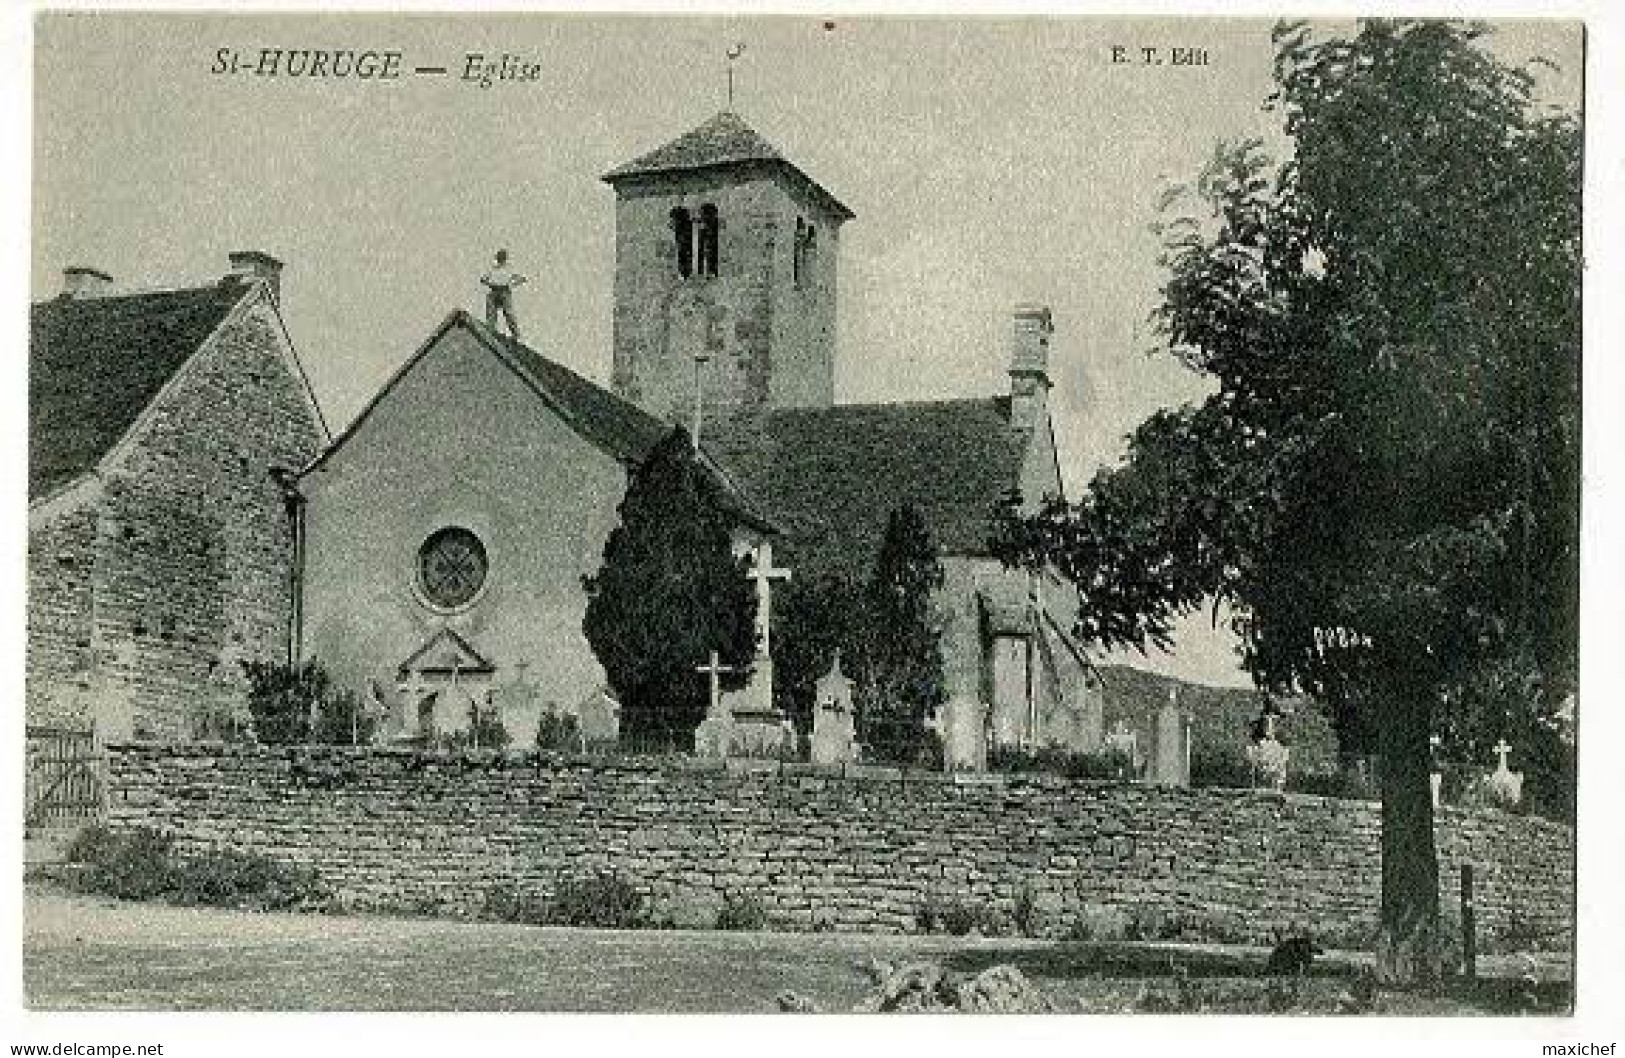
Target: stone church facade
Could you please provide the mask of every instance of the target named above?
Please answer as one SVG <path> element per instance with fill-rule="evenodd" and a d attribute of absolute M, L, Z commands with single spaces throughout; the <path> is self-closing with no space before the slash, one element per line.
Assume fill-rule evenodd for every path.
<path fill-rule="evenodd" d="M 280 262 L 260 252 L 231 254 L 232 271 L 218 283 L 187 289 L 123 294 L 97 269 L 69 268 L 62 295 L 32 306 L 30 317 L 28 575 L 26 713 L 29 725 L 95 729 L 108 739 L 218 737 L 247 720 L 242 660 L 283 661 L 291 655 L 296 539 L 286 483 L 327 443 L 327 433 L 279 312 Z"/>
<path fill-rule="evenodd" d="M 938 722 L 952 766 L 982 767 L 990 744 L 1099 746 L 1102 694 L 1070 633 L 1077 591 L 1056 579 L 1005 570 L 988 552 L 992 510 L 1013 491 L 1033 505 L 1062 488 L 1047 405 L 1051 315 L 1040 306 L 1019 306 L 1013 320 L 1009 391 L 984 398 L 860 405 L 833 403 L 839 230 L 854 214 L 733 114 L 727 113 L 604 176 L 617 195 L 612 390 L 606 390 L 458 312 L 449 317 L 337 442 L 300 477 L 305 542 L 299 592 L 300 651 L 370 698 L 388 737 L 408 738 L 465 727 L 473 709 L 492 708 L 519 743 L 530 740 L 544 712 L 610 714 L 600 670 L 581 631 L 586 602 L 580 579 L 596 570 L 630 471 L 671 426 L 699 422 L 701 449 L 738 501 L 739 550 L 773 544 L 772 559 L 798 577 L 868 575 L 891 509 L 908 502 L 921 511 L 943 555 L 946 583 L 939 599 L 950 700 Z"/>
<path fill-rule="evenodd" d="M 374 705 L 386 741 L 466 730 L 472 708 L 500 707 L 504 726 L 521 745 L 533 739 L 540 714 L 576 711 L 602 687 L 605 679 L 581 630 L 585 607 L 582 577 L 597 570 L 630 470 L 670 429 L 662 421 L 457 311 L 449 317 L 300 480 L 306 541 L 301 579 L 302 652 L 323 662 L 340 685 L 362 691 Z"/>

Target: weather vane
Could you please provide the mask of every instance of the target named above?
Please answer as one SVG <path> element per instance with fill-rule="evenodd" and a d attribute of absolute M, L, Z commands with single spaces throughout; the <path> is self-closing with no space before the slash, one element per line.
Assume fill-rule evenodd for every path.
<path fill-rule="evenodd" d="M 745 42 L 736 42 L 727 49 L 726 56 L 728 61 L 727 66 L 727 93 L 728 109 L 732 111 L 734 103 L 734 64 L 744 52 L 746 47 Z"/>

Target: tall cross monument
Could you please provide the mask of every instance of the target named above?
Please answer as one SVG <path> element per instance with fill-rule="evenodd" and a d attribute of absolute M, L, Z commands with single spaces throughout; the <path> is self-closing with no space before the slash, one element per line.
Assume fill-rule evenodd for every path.
<path fill-rule="evenodd" d="M 756 617 L 757 649 L 753 664 L 754 676 L 745 691 L 744 711 L 754 713 L 774 712 L 773 700 L 774 680 L 771 651 L 772 587 L 774 581 L 790 580 L 791 570 L 774 566 L 771 541 L 763 540 L 754 550 L 752 566 L 746 573 L 756 585 L 757 603 Z"/>

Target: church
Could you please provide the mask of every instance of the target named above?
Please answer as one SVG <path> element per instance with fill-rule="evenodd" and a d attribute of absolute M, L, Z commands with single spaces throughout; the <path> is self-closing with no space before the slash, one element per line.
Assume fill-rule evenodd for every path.
<path fill-rule="evenodd" d="M 841 231 L 854 212 L 730 111 L 604 175 L 616 198 L 611 382 L 608 390 L 459 311 L 449 315 L 297 482 L 300 519 L 294 632 L 299 656 L 321 660 L 339 684 L 361 690 L 382 719 L 380 739 L 412 739 L 467 727 L 473 709 L 490 709 L 520 745 L 532 739 L 543 714 L 576 714 L 583 729 L 613 738 L 615 706 L 582 629 L 585 577 L 596 572 L 631 472 L 675 424 L 687 425 L 736 505 L 735 549 L 757 563 L 761 655 L 740 701 L 771 705 L 771 578 L 868 575 L 891 511 L 909 503 L 921 513 L 942 556 L 946 581 L 937 600 L 949 701 L 936 719 L 950 767 L 983 768 L 991 745 L 1099 747 L 1102 691 L 1080 646 L 1070 635 L 1078 592 L 1056 577 L 1005 569 L 989 552 L 993 512 L 1012 493 L 1031 507 L 1062 488 L 1047 400 L 1053 321 L 1042 305 L 1016 305 L 1012 316 L 1008 390 L 978 398 L 871 404 L 835 404 L 837 279 Z"/>

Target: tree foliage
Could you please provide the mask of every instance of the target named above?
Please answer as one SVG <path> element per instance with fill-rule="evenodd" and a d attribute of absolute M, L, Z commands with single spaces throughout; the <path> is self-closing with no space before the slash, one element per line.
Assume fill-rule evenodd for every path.
<path fill-rule="evenodd" d="M 315 742 L 338 744 L 363 744 L 371 741 L 376 721 L 363 710 L 359 697 L 353 692 L 335 687 L 328 672 L 315 658 L 296 664 L 243 661 L 243 669 L 249 685 L 249 708 L 257 741 L 269 744 L 296 744 Z"/>
<path fill-rule="evenodd" d="M 1577 681 L 1580 293 L 1580 131 L 1573 116 L 1536 112 L 1528 73 L 1500 64 L 1481 47 L 1482 27 L 1449 23 L 1369 21 L 1352 38 L 1312 41 L 1303 25 L 1277 27 L 1274 108 L 1293 146 L 1288 161 L 1273 165 L 1258 142 L 1220 147 L 1181 207 L 1175 194 L 1163 232 L 1167 278 L 1154 319 L 1169 350 L 1215 385 L 1207 401 L 1154 414 L 1131 437 L 1128 463 L 1098 476 L 1080 505 L 1053 504 L 1034 520 L 1009 524 L 1003 544 L 1011 558 L 1054 561 L 1083 587 L 1089 607 L 1079 634 L 1098 645 L 1165 645 L 1174 619 L 1214 600 L 1228 605 L 1248 669 L 1263 688 L 1305 690 L 1334 705 L 1342 737 L 1379 752 L 1383 763 L 1385 972 L 1397 979 L 1435 975 L 1436 861 L 1427 788 L 1427 737 L 1440 719 L 1462 709 L 1486 717 L 1490 691 L 1503 712 L 1549 717 Z"/>
<path fill-rule="evenodd" d="M 812 725 L 817 680 L 828 672 L 838 650 L 844 674 L 854 680 L 859 739 L 871 759 L 900 764 L 934 766 L 941 751 L 927 724 L 946 700 L 940 624 L 932 599 L 943 583 L 944 573 L 936 547 L 920 512 L 908 504 L 889 513 L 887 529 L 867 581 L 832 573 L 796 577 L 775 598 L 775 702 L 806 733 Z"/>
<path fill-rule="evenodd" d="M 934 611 L 934 596 L 945 580 L 939 554 L 919 510 L 906 504 L 891 512 L 874 570 L 863 594 L 863 635 L 854 659 L 858 736 L 873 759 L 908 764 L 927 763 L 934 750 L 928 724 L 946 700 L 940 624 Z"/>
<path fill-rule="evenodd" d="M 841 654 L 844 672 L 850 677 L 867 635 L 863 587 L 851 578 L 835 574 L 803 574 L 799 572 L 773 595 L 775 704 L 805 736 L 812 729 L 817 680 L 829 671 L 837 651 Z"/>
<path fill-rule="evenodd" d="M 635 473 L 619 509 L 620 523 L 607 539 L 600 571 L 584 580 L 589 597 L 583 628 L 622 708 L 622 737 L 660 734 L 682 743 L 706 713 L 709 678 L 696 670 L 715 651 L 732 672 L 723 674 L 723 689 L 744 687 L 755 652 L 756 593 L 747 575 L 748 558 L 735 558 L 730 547 L 733 523 L 716 479 L 697 461 L 687 434 L 677 429 L 652 451 Z"/>

